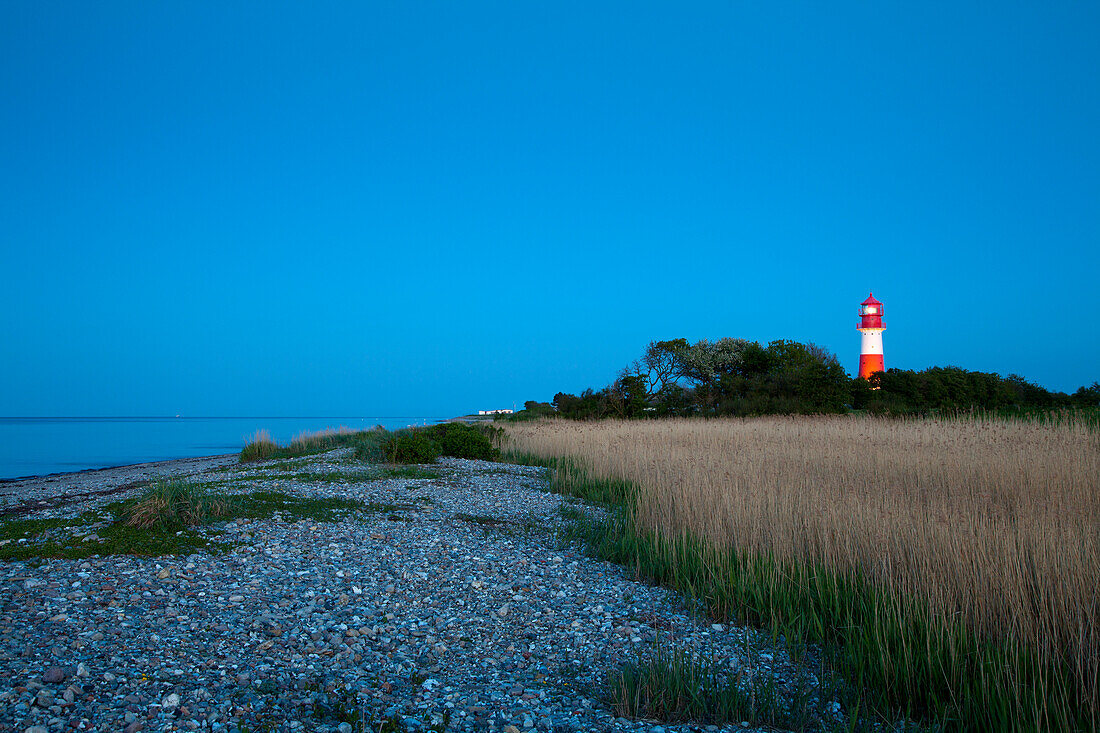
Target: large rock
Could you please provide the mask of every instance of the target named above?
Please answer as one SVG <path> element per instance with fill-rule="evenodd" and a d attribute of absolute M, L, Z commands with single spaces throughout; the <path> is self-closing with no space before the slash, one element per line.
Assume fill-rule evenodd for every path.
<path fill-rule="evenodd" d="M 42 682 L 46 684 L 56 684 L 62 682 L 67 678 L 65 672 L 61 667 L 53 666 L 46 670 L 42 677 Z"/>

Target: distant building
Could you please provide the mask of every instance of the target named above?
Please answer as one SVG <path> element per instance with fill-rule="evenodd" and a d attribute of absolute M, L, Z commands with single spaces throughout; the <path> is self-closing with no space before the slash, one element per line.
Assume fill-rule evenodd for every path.
<path fill-rule="evenodd" d="M 494 410 L 479 410 L 477 415 L 484 415 L 507 414 L 513 414 L 513 409 L 496 409 Z"/>

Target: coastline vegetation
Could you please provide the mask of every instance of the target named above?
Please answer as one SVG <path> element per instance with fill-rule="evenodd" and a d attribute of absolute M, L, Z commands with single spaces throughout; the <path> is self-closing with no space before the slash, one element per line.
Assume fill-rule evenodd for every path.
<path fill-rule="evenodd" d="M 284 459 L 323 453 L 340 447 L 369 441 L 372 433 L 378 433 L 380 429 L 357 431 L 344 426 L 311 432 L 307 431 L 299 433 L 285 447 L 276 444 L 266 429 L 259 430 L 251 436 L 240 454 L 240 463 L 271 459 Z"/>
<path fill-rule="evenodd" d="M 907 718 L 953 730 L 1095 730 L 1100 719 L 1100 604 L 1096 603 L 1100 555 L 1100 438 L 1082 416 L 1047 423 L 979 417 L 968 420 L 931 418 L 889 419 L 865 415 L 741 419 L 577 422 L 557 420 L 508 424 L 509 460 L 553 467 L 553 489 L 613 508 L 606 522 L 577 518 L 572 529 L 595 555 L 629 566 L 640 575 L 702 601 L 710 616 L 766 627 L 796 656 L 811 645 L 820 647 L 849 692 L 849 709 L 888 725 Z"/>
<path fill-rule="evenodd" d="M 835 355 L 812 343 L 778 340 L 765 344 L 734 338 L 690 343 L 683 338 L 649 343 L 641 358 L 623 368 L 614 382 L 600 389 L 589 388 L 577 395 L 559 391 L 550 402 L 527 401 L 524 410 L 510 416 L 496 416 L 501 421 L 520 422 L 554 415 L 572 419 L 747 416 L 778 414 L 827 414 L 859 411 L 898 416 L 989 412 L 1026 417 L 1058 411 L 1085 411 L 1095 426 L 1100 426 L 1100 382 L 1078 388 L 1073 394 L 1052 392 L 1017 375 L 1005 377 L 948 366 L 916 371 L 893 369 L 873 374 L 870 380 L 848 377 Z"/>
<path fill-rule="evenodd" d="M 322 453 L 341 447 L 353 447 L 355 459 L 369 463 L 406 464 L 432 464 L 441 456 L 493 461 L 501 455 L 498 446 L 503 434 L 502 429 L 486 423 L 471 425 L 458 422 L 448 422 L 421 428 L 408 428 L 390 432 L 380 427 L 362 431 L 354 431 L 344 427 L 297 435 L 287 446 L 277 446 L 266 429 L 256 432 L 241 451 L 239 461 L 244 463 L 262 460 L 291 458 Z"/>
<path fill-rule="evenodd" d="M 18 520 L 0 524 L 0 561 L 50 557 L 81 558 L 96 555 L 121 554 L 156 556 L 191 553 L 200 550 L 216 552 L 225 549 L 225 545 L 197 531 L 199 527 L 236 519 L 263 519 L 280 515 L 292 521 L 303 519 L 334 522 L 341 514 L 351 511 L 391 512 L 395 507 L 365 504 L 357 500 L 338 498 L 304 498 L 280 492 L 261 491 L 244 494 L 213 494 L 205 486 L 178 480 L 158 481 L 139 496 L 91 510 L 75 518 L 59 519 Z"/>
<path fill-rule="evenodd" d="M 413 506 L 362 503 L 356 500 L 333 498 L 309 499 L 278 491 L 246 491 L 258 481 L 255 475 L 242 475 L 230 479 L 204 482 L 173 480 L 156 482 L 137 498 L 110 504 L 73 518 L 0 521 L 0 561 L 53 557 L 78 558 L 106 554 L 127 554 L 155 556 L 224 549 L 222 545 L 197 530 L 202 526 L 235 519 L 258 519 L 274 517 L 331 521 L 347 510 L 386 514 L 391 518 Z M 241 452 L 240 463 L 267 461 L 257 468 L 279 472 L 276 482 L 284 479 L 301 483 L 340 483 L 397 479 L 432 480 L 441 477 L 440 469 L 404 464 L 432 463 L 440 455 L 494 460 L 500 455 L 497 445 L 504 431 L 491 425 L 469 426 L 455 422 L 431 427 L 390 432 L 380 428 L 357 432 L 343 427 L 298 435 L 286 445 L 277 445 L 266 430 L 256 433 Z M 339 447 L 352 447 L 356 466 L 370 463 L 359 470 L 318 470 L 314 463 L 292 459 L 323 453 Z M 410 453 L 403 448 L 409 444 L 429 446 L 429 456 Z M 348 457 L 339 460 L 346 465 Z"/>
<path fill-rule="evenodd" d="M 798 680 L 796 689 L 785 695 L 780 693 L 774 677 L 744 669 L 732 669 L 707 656 L 704 650 L 675 649 L 659 639 L 653 651 L 612 671 L 606 683 L 608 702 L 617 715 L 635 719 L 654 719 L 669 722 L 723 725 L 744 722 L 754 726 L 765 726 L 800 731 L 821 729 L 823 723 L 832 722 L 834 717 L 824 708 L 831 696 L 815 694 L 814 686 L 805 678 Z"/>

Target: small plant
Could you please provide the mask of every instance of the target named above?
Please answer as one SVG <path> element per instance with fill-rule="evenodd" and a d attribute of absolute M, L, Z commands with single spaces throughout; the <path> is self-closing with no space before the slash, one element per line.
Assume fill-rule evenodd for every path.
<path fill-rule="evenodd" d="M 505 520 L 499 519 L 494 517 L 483 515 L 475 515 L 459 512 L 454 515 L 458 520 L 479 525 L 485 527 L 491 527 L 509 523 Z"/>

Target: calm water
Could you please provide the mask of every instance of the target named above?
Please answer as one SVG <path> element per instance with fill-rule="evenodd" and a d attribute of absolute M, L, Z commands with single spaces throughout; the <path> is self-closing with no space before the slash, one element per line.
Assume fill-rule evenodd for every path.
<path fill-rule="evenodd" d="M 438 418 L 427 417 L 235 418 L 0 418 L 0 479 L 39 475 L 178 458 L 232 453 L 240 450 L 251 435 L 260 429 L 267 429 L 278 443 L 284 443 L 300 432 L 343 426 L 355 429 L 366 429 L 379 424 L 389 429 L 436 423 Z"/>

